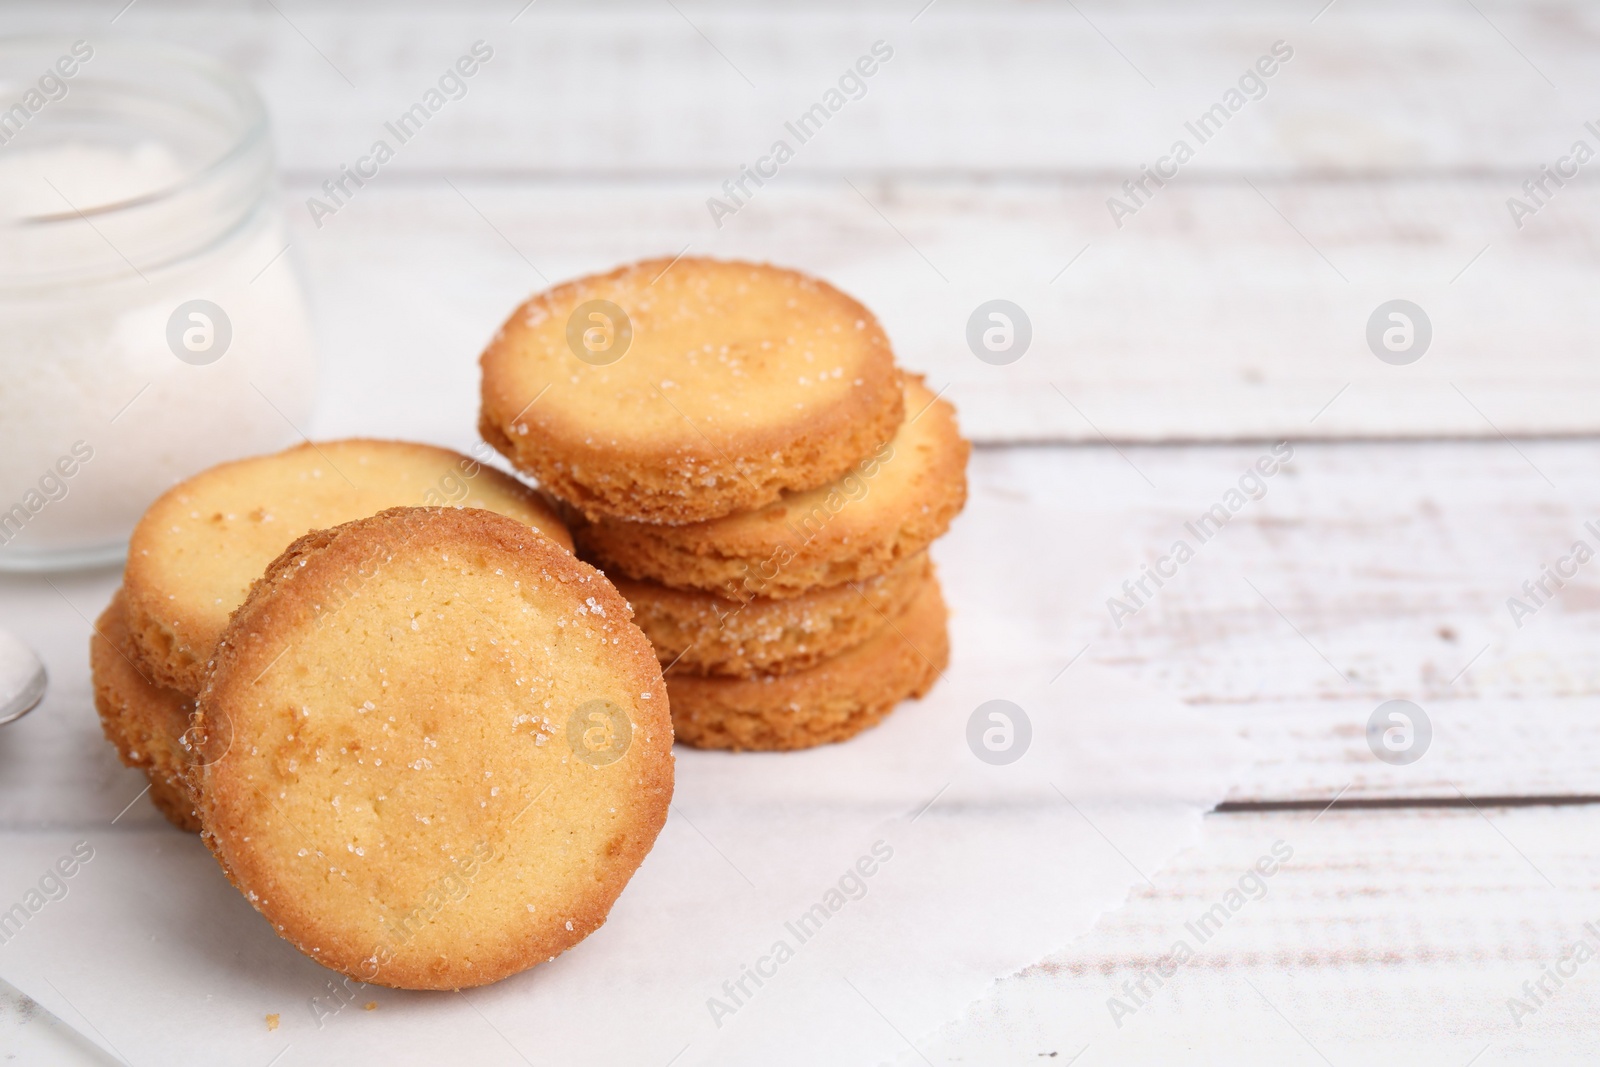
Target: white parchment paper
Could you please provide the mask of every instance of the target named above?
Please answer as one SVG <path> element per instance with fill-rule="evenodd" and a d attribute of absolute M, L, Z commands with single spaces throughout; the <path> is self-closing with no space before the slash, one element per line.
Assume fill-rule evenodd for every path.
<path fill-rule="evenodd" d="M 1034 500 L 1021 476 L 1029 460 L 1015 453 L 976 455 L 972 506 L 935 553 L 952 609 L 953 664 L 932 694 L 849 743 L 789 754 L 725 754 L 679 749 L 674 807 L 659 841 L 600 931 L 558 960 L 485 989 L 441 995 L 349 986 L 284 943 L 225 880 L 200 842 L 166 826 L 138 795 L 143 779 L 117 766 L 91 711 L 84 649 L 89 621 L 115 587 L 115 572 L 58 580 L 4 579 L 0 620 L 40 646 L 55 676 L 47 706 L 0 735 L 0 909 L 22 900 L 80 842 L 94 853 L 0 950 L 0 974 L 99 1045 L 129 1063 L 291 1064 L 298 1062 L 642 1064 L 870 1064 L 898 1058 L 1005 977 L 1061 948 L 1198 836 L 1200 815 L 1222 797 L 1242 754 L 1201 715 L 1082 657 L 1063 670 L 1100 627 L 1105 593 L 1129 568 L 1115 517 L 1084 511 L 1081 502 Z M 968 746 L 968 720 L 980 703 L 1008 699 L 1024 710 L 1033 734 L 1024 756 L 1007 766 L 982 763 Z"/>

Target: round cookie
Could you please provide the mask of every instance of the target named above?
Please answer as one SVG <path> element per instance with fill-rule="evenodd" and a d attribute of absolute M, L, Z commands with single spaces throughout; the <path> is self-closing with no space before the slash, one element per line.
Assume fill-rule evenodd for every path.
<path fill-rule="evenodd" d="M 586 514 L 660 523 L 696 522 L 769 503 L 785 491 L 813 488 L 840 476 L 890 437 L 905 415 L 891 348 L 878 322 L 862 305 L 820 280 L 764 264 L 685 258 L 647 261 L 560 285 L 535 296 L 511 314 L 482 356 L 481 435 L 548 490 Z"/>
<path fill-rule="evenodd" d="M 228 625 L 195 717 L 199 805 L 205 840 L 232 881 L 283 936 L 314 960 L 358 980 L 399 988 L 458 989 L 492 982 L 554 957 L 598 928 L 665 822 L 673 784 L 671 716 L 658 662 L 621 598 L 601 574 L 521 523 L 483 510 L 403 508 L 303 536 L 270 565 Z"/>
<path fill-rule="evenodd" d="M 226 463 L 209 469 L 173 487 L 151 506 L 132 533 L 124 578 L 127 622 L 142 664 L 157 683 L 192 695 L 200 690 L 209 661 L 229 617 L 268 563 L 308 530 L 327 528 L 397 506 L 452 506 L 489 509 L 516 518 L 570 549 L 570 535 L 542 498 L 514 478 L 450 450 L 410 442 L 352 439 L 299 445 L 282 452 Z"/>
<path fill-rule="evenodd" d="M 844 740 L 879 722 L 905 698 L 925 695 L 948 664 L 947 612 L 936 580 L 929 576 L 910 607 L 866 642 L 800 673 L 742 679 L 712 678 L 670 674 L 668 684 L 677 739 L 694 747 L 739 750 L 793 750 Z"/>
<path fill-rule="evenodd" d="M 802 493 L 789 494 L 766 508 L 687 526 L 668 526 L 607 520 L 588 522 L 574 514 L 572 530 L 580 555 L 611 571 L 673 587 L 711 590 L 726 598 L 742 600 L 755 595 L 777 598 L 800 596 L 815 588 L 868 579 L 919 553 L 944 532 L 966 502 L 966 465 L 971 446 L 960 435 L 952 406 L 934 396 L 918 377 L 905 377 L 906 418 L 894 438 L 834 483 Z"/>
<path fill-rule="evenodd" d="M 804 669 L 868 640 L 908 606 L 932 571 L 926 553 L 920 553 L 883 574 L 859 583 L 847 583 L 784 599 L 752 597 L 742 603 L 697 590 L 683 590 L 619 577 L 613 581 L 634 610 L 634 621 L 645 632 L 669 673 L 738 677 L 761 673 L 782 674 Z"/>
<path fill-rule="evenodd" d="M 149 798 L 176 827 L 198 833 L 200 826 L 185 777 L 188 761 L 183 743 L 195 702 L 176 691 L 158 686 L 141 672 L 132 654 L 132 643 L 124 621 L 122 592 L 120 588 L 96 623 L 90 642 L 90 661 L 94 700 L 104 733 L 125 765 L 142 769 L 150 782 Z"/>

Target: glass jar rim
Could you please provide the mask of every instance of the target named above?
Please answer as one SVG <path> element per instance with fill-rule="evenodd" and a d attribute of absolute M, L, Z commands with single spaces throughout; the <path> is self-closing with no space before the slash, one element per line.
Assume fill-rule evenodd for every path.
<path fill-rule="evenodd" d="M 194 49 L 155 39 L 119 34 L 103 46 L 130 58 L 141 54 L 153 63 L 166 63 L 203 76 L 235 102 L 240 109 L 240 132 L 228 149 L 200 167 L 189 169 L 179 181 L 142 195 L 84 209 L 81 214 L 91 215 L 108 213 L 182 195 L 185 189 L 226 168 L 231 161 L 246 151 L 251 144 L 269 136 L 269 124 L 265 104 L 251 82 L 214 57 Z M 0 72 L 7 66 L 8 55 L 33 56 L 61 47 L 60 38 L 39 34 L 0 36 Z M 79 213 L 71 211 L 0 219 L 0 225 L 36 224 L 75 219 Z"/>
<path fill-rule="evenodd" d="M 94 228 L 136 274 L 136 259 L 151 270 L 204 247 L 250 214 L 271 185 L 274 165 L 269 121 L 264 101 L 249 80 L 216 58 L 180 45 L 120 33 L 96 42 L 39 35 L 0 37 L 0 120 L 10 115 L 42 77 L 56 74 L 51 57 L 87 43 L 90 55 L 71 76 L 56 79 L 66 85 L 60 98 L 46 98 L 0 151 L 20 150 L 14 140 L 53 106 L 74 116 L 94 115 L 114 125 L 119 107 L 145 106 L 146 117 L 172 123 L 188 120 L 193 137 L 210 143 L 202 157 L 178 161 L 181 175 L 152 189 L 100 203 L 0 217 L 0 241 L 30 247 L 31 262 L 42 266 L 23 275 L 0 262 L 0 289 L 18 281 L 48 281 L 57 274 L 72 278 L 116 269 L 108 261 L 95 267 L 82 256 L 69 263 L 50 263 L 51 234 L 86 224 Z M 105 233 L 122 235 L 132 248 L 126 255 Z M 80 100 L 67 106 L 75 92 Z"/>

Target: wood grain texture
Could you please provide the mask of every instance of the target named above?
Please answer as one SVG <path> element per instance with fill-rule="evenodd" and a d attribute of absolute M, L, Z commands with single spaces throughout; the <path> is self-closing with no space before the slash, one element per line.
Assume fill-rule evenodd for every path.
<path fill-rule="evenodd" d="M 791 165 L 798 170 L 1010 172 L 1124 172 L 1153 161 L 1277 39 L 1296 50 L 1261 100 L 1248 104 L 1190 165 L 1195 173 L 1318 174 L 1496 171 L 1517 174 L 1554 159 L 1590 119 L 1600 80 L 1592 55 L 1600 14 L 1582 5 L 1421 2 L 1398 4 L 1344 0 L 1318 15 L 1321 4 L 1284 0 L 1243 3 L 1044 4 L 909 0 L 805 6 L 716 2 L 590 4 L 485 0 L 456 5 L 165 2 L 141 0 L 118 18 L 114 29 L 188 42 L 224 57 L 259 81 L 274 111 L 287 167 L 324 172 L 350 160 L 477 38 L 490 42 L 497 55 L 461 101 L 393 165 L 405 169 L 563 174 L 726 173 L 766 149 L 785 121 L 815 102 L 875 39 L 897 50 L 862 101 L 854 103 Z M 77 2 L 8 9 L 8 32 L 104 35 L 122 2 Z"/>
<path fill-rule="evenodd" d="M 385 346 L 405 365 L 470 357 L 509 308 L 546 283 L 644 256 L 694 253 L 758 258 L 812 270 L 848 288 L 881 315 L 906 362 L 965 392 L 968 429 L 980 441 L 1142 441 L 1571 434 L 1600 432 L 1600 367 L 1588 355 L 1600 323 L 1590 299 L 1597 193 L 1580 178 L 1519 227 L 1506 208 L 1523 181 L 1588 133 L 1600 15 L 1587 9 L 1337 4 L 1315 22 L 1296 4 L 1050 8 L 937 4 L 912 22 L 911 4 L 808 11 L 700 7 L 473 4 L 444 11 L 405 5 L 217 7 L 144 1 L 122 14 L 115 28 L 193 43 L 256 77 L 275 117 L 298 247 L 324 308 L 362 310 L 356 330 L 384 330 L 375 303 L 397 320 Z M 1012 300 L 1031 318 L 1033 343 L 1018 363 L 990 367 L 968 350 L 968 319 L 985 300 Z M 1301 43 L 1267 88 L 1203 143 L 1184 126 L 1219 99 L 1254 58 L 1284 34 Z M 1434 336 L 1420 363 L 1390 367 L 1368 351 L 1368 317 L 1397 297 L 1422 306 Z M 897 41 L 895 56 L 805 144 L 784 129 L 880 37 Z M 386 128 L 480 38 L 498 51 L 404 145 Z M 92 35 L 107 29 L 100 6 L 69 4 L 16 11 L 16 30 Z M 781 137 L 794 142 L 795 158 L 745 202 L 722 186 Z M 322 188 L 383 137 L 397 153 L 346 205 Z M 1183 137 L 1198 153 L 1166 186 L 1125 194 L 1121 184 Z M 710 198 L 743 205 L 733 217 L 712 217 Z M 331 344 L 361 343 L 330 316 Z M 312 196 L 339 213 L 312 221 Z M 1142 207 L 1113 219 L 1111 197 Z"/>
<path fill-rule="evenodd" d="M 1510 240 L 1498 234 L 1494 183 L 1470 181 L 1175 186 L 1119 233 L 1104 220 L 1100 190 L 1075 184 L 828 181 L 770 188 L 719 231 L 706 217 L 702 183 L 495 182 L 473 179 L 384 180 L 381 176 L 318 229 L 303 207 L 315 186 L 290 185 L 295 255 L 305 262 L 328 349 L 363 353 L 334 367 L 329 389 L 359 388 L 339 375 L 345 367 L 366 374 L 376 354 L 407 372 L 453 375 L 427 411 L 361 411 L 402 426 L 448 414 L 448 425 L 465 427 L 476 355 L 510 309 L 548 283 L 641 257 L 681 252 L 772 261 L 817 273 L 857 296 L 880 316 L 902 362 L 955 391 L 968 433 L 979 441 L 1146 441 L 1575 434 L 1600 428 L 1600 365 L 1588 355 L 1600 313 L 1588 298 L 1595 196 L 1579 189 Z M 1383 364 L 1366 347 L 1366 320 L 1379 303 L 1399 296 L 1418 302 L 1432 319 L 1435 340 L 1422 360 L 1406 367 Z M 980 303 L 998 296 L 1019 304 L 1033 321 L 1032 347 L 1007 367 L 982 363 L 967 345 L 967 321 Z"/>
<path fill-rule="evenodd" d="M 1600 514 L 1600 476 L 1593 471 L 1593 444 L 1575 442 L 1389 443 L 1296 443 L 1292 460 L 1203 545 L 1187 525 L 1226 496 L 1266 450 L 1264 446 L 982 449 L 973 455 L 971 510 L 995 517 L 959 521 L 948 544 L 953 602 L 968 604 L 1004 636 L 972 635 L 993 656 L 1007 648 L 1055 673 L 1079 654 L 1129 671 L 1234 724 L 1257 752 L 1253 775 L 1233 792 L 1234 800 L 1600 793 L 1600 677 L 1591 651 L 1600 641 L 1600 566 L 1591 562 L 1519 628 L 1506 603 L 1581 538 L 1600 549 L 1585 523 Z M 1099 588 L 1062 598 L 1047 577 L 1059 562 L 995 544 L 995 528 L 1047 523 L 1062 554 L 1073 553 L 1073 513 L 1116 514 L 1132 551 L 1125 571 L 1105 574 Z M 1367 721 L 1390 698 L 1421 704 L 1433 723 L 1432 748 L 1408 767 L 1376 760 L 1366 741 Z M 1195 554 L 1119 628 L 1107 604 L 1112 596 L 1132 605 L 1121 585 L 1170 552 L 1181 538 Z M 1025 570 L 1038 574 L 1035 591 L 1020 590 Z"/>
<path fill-rule="evenodd" d="M 1206 820 L 1206 840 L 1068 949 L 1005 981 L 961 1022 L 923 1040 L 898 1063 L 1073 1062 L 1079 1066 L 1136 1062 L 1327 1064 L 1395 1063 L 1448 1065 L 1592 1061 L 1600 1046 L 1588 1021 L 1600 1003 L 1594 958 L 1569 970 L 1559 987 L 1550 978 L 1538 1004 L 1523 990 L 1582 939 L 1592 954 L 1600 947 L 1594 892 L 1600 887 L 1600 864 L 1592 848 L 1600 810 L 1590 808 L 1218 816 Z M 1279 841 L 1293 853 L 1270 878 L 1248 881 L 1238 908 L 1207 924 L 1204 944 L 1189 927 L 1211 912 Z M 1172 952 L 1183 939 L 1195 956 L 1159 985 L 1147 977 L 1144 994 L 1123 989 Z M 1133 1010 L 1114 1021 L 1108 1001 L 1115 996 Z M 1512 997 L 1536 1009 L 1512 1018 Z"/>
<path fill-rule="evenodd" d="M 316 299 L 329 397 L 311 432 L 394 434 L 470 446 L 477 353 L 506 312 L 546 283 L 645 255 L 695 253 L 770 259 L 828 276 L 878 311 L 904 360 L 947 391 L 980 442 L 1069 442 L 975 453 L 970 512 L 939 547 L 957 642 L 1031 677 L 1051 677 L 1081 655 L 1131 672 L 1234 726 L 1256 753 L 1235 802 L 1567 796 L 1600 792 L 1600 570 L 1585 569 L 1519 628 L 1505 602 L 1568 549 L 1600 511 L 1593 437 L 1600 424 L 1600 367 L 1593 358 L 1596 191 L 1586 177 L 1569 184 L 1519 230 L 1505 201 L 1598 121 L 1600 10 L 1569 3 L 1413 2 L 1059 5 L 908 0 L 806 8 L 720 3 L 384 5 L 138 2 L 114 29 L 183 41 L 225 57 L 260 83 L 276 126 L 298 261 Z M 1595 1059 L 1593 961 L 1517 1026 L 1506 1004 L 1595 923 L 1597 807 L 1237 813 L 1208 819 L 1206 842 L 1075 945 L 1017 976 L 906 1062 L 1491 1063 Z M 78 659 L 60 656 L 51 708 L 8 728 L 0 754 L 0 826 L 104 826 L 143 786 L 100 741 Z M 316 228 L 304 204 L 479 37 L 496 57 L 348 206 Z M 759 195 L 718 229 L 705 202 L 880 37 L 896 56 Z M 1120 229 L 1105 203 L 1280 37 L 1296 57 Z M 1105 605 L 1227 493 L 1267 446 L 1168 443 L 1289 440 L 1296 457 L 1120 629 Z M 1117 1028 L 1106 1006 L 1280 839 L 1296 854 L 1185 969 Z M 106 575 L 2 580 L 0 623 L 79 634 L 116 580 Z M 1371 310 L 1396 296 L 1421 303 L 1436 327 L 1432 350 L 1409 368 L 1378 363 L 1362 336 Z M 1008 368 L 980 364 L 963 338 L 972 308 L 995 296 L 1019 302 L 1034 320 L 1034 347 Z M 1416 700 L 1433 719 L 1432 748 L 1412 766 L 1385 766 L 1367 748 L 1366 723 L 1379 702 Z M 9 7 L 5 30 L 97 39 L 123 4 L 120 0 Z M 1128 564 L 1085 584 L 1057 578 L 1091 514 L 1120 523 Z M 159 818 L 140 801 L 108 833 Z"/>
<path fill-rule="evenodd" d="M 1600 678 L 1590 651 L 1600 639 L 1600 571 L 1584 570 L 1518 630 L 1504 601 L 1583 533 L 1582 523 L 1600 512 L 1600 489 L 1587 442 L 1538 442 L 1519 445 L 1562 489 L 1554 491 L 1504 442 L 1426 443 L 1299 444 L 1290 463 L 1134 616 L 1115 627 L 1105 602 L 1188 533 L 1183 526 L 1224 495 L 1264 450 L 1254 446 L 1167 448 L 1051 447 L 978 449 L 970 465 L 970 507 L 933 551 L 950 601 L 955 654 L 1044 684 L 1080 655 L 1129 672 L 1234 725 L 1253 748 L 1255 765 L 1229 796 L 1234 801 L 1600 793 Z M 60 650 L 48 708 L 8 729 L 0 757 L 0 814 L 9 827 L 72 826 L 109 820 L 143 788 L 137 774 L 119 769 L 93 718 L 82 658 L 89 620 L 104 605 L 117 576 L 101 573 L 51 579 L 6 577 L 0 623 Z M 1376 760 L 1364 739 L 1367 719 L 1385 699 L 1416 700 L 1435 724 L 1432 746 L 1417 763 L 1393 768 Z M 1101 557 L 1125 562 L 1086 574 L 1073 557 Z M 1115 554 L 1085 540 L 1105 529 L 1122 542 Z M 54 802 L 63 774 L 74 783 L 67 802 Z M 140 804 L 123 821 L 157 817 Z"/>

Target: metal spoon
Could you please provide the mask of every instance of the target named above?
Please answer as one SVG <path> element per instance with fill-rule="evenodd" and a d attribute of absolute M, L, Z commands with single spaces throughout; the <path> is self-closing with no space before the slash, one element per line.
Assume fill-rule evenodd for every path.
<path fill-rule="evenodd" d="M 0 726 L 21 718 L 41 702 L 48 686 L 48 675 L 42 662 L 33 650 L 8 631 L 0 630 Z"/>

